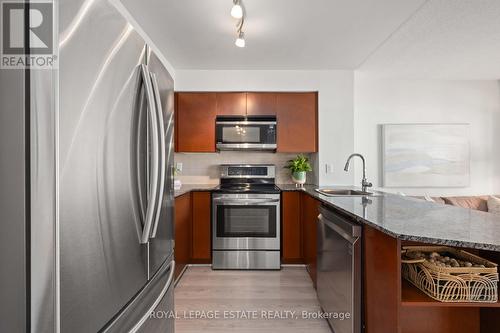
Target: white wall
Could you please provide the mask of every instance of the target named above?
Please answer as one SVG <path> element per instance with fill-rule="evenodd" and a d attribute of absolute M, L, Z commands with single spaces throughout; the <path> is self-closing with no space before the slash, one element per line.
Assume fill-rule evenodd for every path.
<path fill-rule="evenodd" d="M 368 165 L 369 178 L 377 186 L 382 186 L 381 163 L 381 132 L 380 125 L 386 123 L 471 123 L 471 186 L 466 188 L 386 189 L 392 191 L 418 195 L 428 193 L 432 195 L 464 195 L 500 193 L 500 87 L 498 81 L 460 81 L 387 79 L 377 78 L 364 73 L 356 73 L 354 94 L 355 124 L 354 136 L 355 140 L 355 150 L 365 155 Z M 361 178 L 361 169 L 356 168 L 356 180 Z"/>
<path fill-rule="evenodd" d="M 320 185 L 353 184 L 353 173 L 347 173 L 343 172 L 343 166 L 348 155 L 352 152 L 354 147 L 353 118 L 353 71 L 342 71 L 338 70 L 326 71 L 277 71 L 255 70 L 245 71 L 217 70 L 176 70 L 176 91 L 319 91 L 319 154 L 313 159 L 316 167 L 316 173 Z M 332 164 L 333 173 L 326 173 L 325 163 Z"/>

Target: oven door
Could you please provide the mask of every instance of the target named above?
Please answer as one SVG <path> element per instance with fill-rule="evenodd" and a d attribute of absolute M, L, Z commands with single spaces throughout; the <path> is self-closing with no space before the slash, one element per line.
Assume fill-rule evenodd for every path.
<path fill-rule="evenodd" d="M 266 195 L 258 194 L 214 194 L 213 199 L 213 216 L 212 220 L 213 230 L 213 243 L 212 245 L 214 250 L 280 250 L 280 198 L 279 194 L 270 194 Z"/>
<path fill-rule="evenodd" d="M 276 139 L 276 121 L 216 121 L 216 146 L 218 150 L 239 150 L 243 149 L 254 150 L 274 150 L 277 148 Z"/>

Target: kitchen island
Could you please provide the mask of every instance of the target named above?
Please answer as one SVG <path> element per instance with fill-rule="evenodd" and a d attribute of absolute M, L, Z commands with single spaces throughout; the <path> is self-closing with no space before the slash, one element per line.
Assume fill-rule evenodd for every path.
<path fill-rule="evenodd" d="M 442 303 L 434 300 L 404 280 L 401 275 L 401 247 L 408 245 L 431 244 L 462 248 L 500 264 L 500 217 L 487 213 L 374 191 L 374 196 L 331 197 L 318 193 L 315 185 L 307 185 L 303 188 L 297 188 L 292 184 L 278 185 L 282 192 L 282 264 L 305 264 L 315 286 L 317 279 L 317 219 L 321 205 L 340 216 L 362 226 L 363 322 L 367 333 L 418 333 L 422 332 L 451 333 L 477 333 L 500 332 L 500 303 Z M 183 185 L 181 190 L 176 192 L 176 259 L 181 269 L 188 263 L 211 263 L 210 218 L 211 193 L 218 184 Z M 355 187 L 342 187 L 350 189 Z"/>
<path fill-rule="evenodd" d="M 321 194 L 316 191 L 318 187 L 314 185 L 305 185 L 303 189 L 298 188 L 293 185 L 278 185 L 282 191 L 301 191 L 311 196 L 330 208 L 340 211 L 362 224 L 369 226 L 395 238 L 406 241 L 414 241 L 432 244 L 488 250 L 495 251 L 500 251 L 500 217 L 492 214 L 453 206 L 440 204 L 414 198 L 391 194 L 383 192 L 371 191 L 376 195 L 370 196 L 328 196 Z M 357 189 L 354 187 L 338 187 L 344 189 Z"/>
<path fill-rule="evenodd" d="M 313 198 L 336 214 L 363 226 L 363 282 L 364 326 L 366 332 L 394 333 L 399 332 L 473 333 L 498 332 L 500 325 L 500 303 L 444 303 L 436 301 L 402 279 L 401 272 L 401 248 L 406 245 L 427 244 L 443 245 L 463 248 L 495 262 L 500 263 L 500 218 L 492 214 L 428 202 L 418 199 L 377 192 L 372 196 L 332 197 L 323 195 L 315 191 L 316 186 L 306 186 L 302 190 L 289 185 L 280 185 L 282 191 L 300 191 L 308 197 Z M 315 266 L 309 269 L 317 270 Z M 317 276 L 314 271 L 312 277 Z M 302 223 L 311 223 L 307 220 Z"/>

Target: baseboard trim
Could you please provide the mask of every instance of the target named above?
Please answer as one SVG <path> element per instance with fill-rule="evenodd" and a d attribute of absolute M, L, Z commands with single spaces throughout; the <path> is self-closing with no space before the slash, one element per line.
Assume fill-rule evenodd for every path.
<path fill-rule="evenodd" d="M 304 264 L 281 264 L 281 267 L 297 267 L 304 268 L 307 266 Z"/>

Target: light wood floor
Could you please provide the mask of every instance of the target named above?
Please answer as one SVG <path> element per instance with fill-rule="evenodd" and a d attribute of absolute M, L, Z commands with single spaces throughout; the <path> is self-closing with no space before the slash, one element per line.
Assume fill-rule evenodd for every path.
<path fill-rule="evenodd" d="M 302 310 L 309 313 L 320 311 L 320 307 L 311 281 L 305 269 L 301 267 L 286 267 L 279 271 L 214 271 L 209 267 L 189 267 L 175 289 L 175 309 L 180 318 L 176 319 L 176 333 L 201 332 L 207 333 L 218 332 L 270 332 L 277 333 L 281 332 L 292 333 L 300 332 L 315 333 L 331 333 L 327 322 L 323 319 L 305 319 L 302 315 Z M 257 314 L 255 319 L 229 319 L 229 313 L 223 311 L 232 311 L 231 314 L 236 315 L 238 311 L 255 311 L 255 313 L 245 312 L 251 316 Z M 279 319 L 270 319 L 264 318 L 264 312 L 269 311 L 283 317 Z M 220 319 L 199 319 L 204 314 L 214 314 L 218 311 Z M 295 311 L 295 317 L 290 319 L 292 313 L 288 312 L 289 319 L 285 319 L 285 312 L 277 313 L 273 311 Z M 188 311 L 203 311 L 197 314 Z"/>

